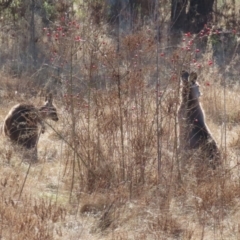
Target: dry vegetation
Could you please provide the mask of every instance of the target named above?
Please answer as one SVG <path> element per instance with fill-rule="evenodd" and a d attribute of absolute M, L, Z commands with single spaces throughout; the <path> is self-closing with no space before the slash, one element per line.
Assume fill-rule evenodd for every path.
<path fill-rule="evenodd" d="M 105 240 L 150 239 L 239 239 L 240 195 L 240 170 L 239 166 L 240 134 L 239 86 L 238 81 L 233 81 L 233 76 L 239 75 L 237 46 L 226 67 L 216 64 L 213 46 L 218 34 L 205 28 L 204 36 L 187 34 L 176 46 L 169 46 L 168 37 L 163 35 L 158 43 L 154 22 L 142 26 L 137 30 L 128 34 L 111 32 L 108 25 L 92 23 L 87 16 L 80 16 L 81 21 L 77 19 L 67 22 L 60 20 L 42 31 L 38 46 L 41 50 L 38 57 L 47 57 L 47 61 L 36 70 L 19 74 L 19 69 L 23 66 L 9 53 L 5 53 L 9 58 L 16 60 L 5 64 L 1 71 L 0 102 L 0 120 L 3 121 L 10 108 L 18 102 L 29 102 L 40 105 L 44 98 L 44 92 L 54 91 L 60 121 L 56 123 L 49 122 L 47 130 L 41 137 L 39 143 L 39 160 L 37 164 L 30 164 L 24 161 L 4 136 L 0 137 L 0 239 L 101 239 Z M 177 111 L 180 99 L 180 73 L 182 69 L 198 71 L 201 94 L 201 102 L 206 114 L 206 121 L 221 150 L 223 158 L 223 165 L 215 171 L 207 169 L 202 165 L 202 156 L 192 152 L 177 151 Z M 12 40 L 8 42 L 8 49 L 13 49 L 16 42 Z M 230 38 L 235 40 L 238 47 L 236 32 L 230 34 Z M 206 51 L 200 48 L 207 38 Z"/>

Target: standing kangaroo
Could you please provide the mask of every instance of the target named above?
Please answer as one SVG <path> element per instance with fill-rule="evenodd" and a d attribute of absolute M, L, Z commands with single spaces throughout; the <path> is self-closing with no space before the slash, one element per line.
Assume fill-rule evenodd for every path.
<path fill-rule="evenodd" d="M 200 95 L 199 86 L 197 82 L 197 74 L 194 72 L 189 73 L 185 71 L 183 71 L 181 76 L 182 80 L 182 101 L 178 112 L 179 128 L 179 139 L 180 144 L 179 148 L 187 150 L 188 149 L 201 149 L 202 156 L 208 159 L 210 164 L 214 170 L 219 163 L 220 159 L 220 152 L 217 145 L 208 128 L 206 124 L 203 110 L 199 100 Z"/>
<path fill-rule="evenodd" d="M 37 160 L 37 144 L 39 136 L 39 123 L 41 126 L 41 133 L 45 133 L 45 129 L 44 120 L 46 119 L 50 119 L 54 121 L 58 121 L 58 117 L 56 108 L 53 104 L 53 98 L 51 93 L 46 98 L 45 103 L 42 107 L 38 108 L 31 104 L 19 104 L 13 107 L 9 112 L 4 121 L 3 128 L 4 134 L 14 143 L 18 145 L 23 147 L 28 150 L 33 150 L 34 154 L 34 160 Z"/>

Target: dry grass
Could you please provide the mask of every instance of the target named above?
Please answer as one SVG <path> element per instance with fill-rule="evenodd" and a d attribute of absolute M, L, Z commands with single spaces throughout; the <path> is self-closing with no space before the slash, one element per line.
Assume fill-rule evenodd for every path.
<path fill-rule="evenodd" d="M 66 65 L 61 69 L 61 78 L 53 71 L 51 76 L 61 80 L 61 87 L 57 91 L 56 105 L 60 119 L 58 123 L 48 123 L 47 131 L 39 138 L 39 163 L 29 165 L 4 137 L 0 137 L 0 189 L 1 193 L 0 206 L 0 236 L 4 239 L 111 239 L 115 240 L 138 239 L 239 239 L 239 207 L 240 172 L 238 155 L 240 146 L 240 113 L 237 107 L 240 101 L 238 85 L 224 86 L 224 79 L 221 69 L 208 64 L 213 53 L 211 48 L 203 55 L 195 53 L 196 44 L 191 45 L 190 51 L 186 49 L 186 41 L 173 48 L 168 48 L 168 43 L 161 40 L 164 47 L 157 52 L 156 38 L 154 30 L 151 26 L 144 26 L 136 32 L 127 36 L 121 35 L 117 39 L 109 35 L 105 26 L 95 26 L 86 21 L 81 29 L 75 31 L 73 25 L 66 30 L 66 38 L 53 43 L 50 38 L 42 48 L 47 52 L 50 48 L 54 58 L 51 67 L 58 67 L 61 61 Z M 184 69 L 198 71 L 202 94 L 201 102 L 206 114 L 206 121 L 221 150 L 223 158 L 223 165 L 215 171 L 210 170 L 203 165 L 203 156 L 186 152 L 177 152 L 177 114 L 180 98 L 179 73 Z M 15 79 L 3 72 L 0 94 L 0 120 L 2 121 L 10 108 L 18 102 L 27 101 L 39 105 L 43 99 L 41 96 L 42 88 L 31 82 L 34 78 Z M 76 34 L 81 36 L 84 41 L 77 42 L 73 40 Z M 44 68 L 33 76 L 45 75 Z M 121 51 L 116 51 L 120 41 Z M 159 78 L 160 84 L 156 84 Z"/>
<path fill-rule="evenodd" d="M 122 118 L 124 143 L 124 154 L 121 148 L 121 135 L 119 115 L 119 104 L 116 91 L 95 91 L 92 105 L 87 108 L 83 105 L 80 109 L 82 114 L 77 115 L 75 142 L 71 139 L 71 118 L 67 111 L 59 107 L 61 119 L 59 123 L 52 125 L 54 131 L 49 127 L 46 133 L 41 136 L 39 144 L 39 163 L 31 166 L 28 174 L 29 165 L 21 161 L 21 156 L 17 154 L 6 139 L 1 138 L 1 210 L 2 228 L 1 233 L 5 238 L 32 239 L 65 239 L 66 235 L 71 239 L 83 238 L 88 239 L 147 239 L 161 238 L 174 239 L 221 238 L 235 239 L 239 236 L 236 217 L 238 213 L 239 187 L 239 175 L 237 153 L 239 139 L 235 137 L 235 141 L 231 141 L 231 133 L 238 129 L 237 120 L 227 122 L 232 129 L 227 128 L 227 148 L 228 154 L 221 169 L 212 172 L 210 176 L 203 171 L 197 171 L 193 163 L 197 160 L 190 159 L 186 170 L 180 172 L 182 177 L 179 183 L 177 172 L 176 157 L 174 150 L 174 112 L 168 111 L 167 105 L 175 105 L 174 95 L 168 91 L 163 99 L 164 106 L 162 116 L 163 121 L 161 135 L 162 142 L 161 173 L 160 180 L 157 172 L 156 149 L 156 126 L 154 122 L 155 115 L 153 90 L 147 88 L 135 94 L 133 101 L 127 98 L 122 101 L 124 112 Z M 222 139 L 219 123 L 216 116 L 222 107 L 220 103 L 223 98 L 223 88 L 213 82 L 211 86 L 202 87 L 202 104 L 206 111 L 206 116 L 213 134 L 219 143 Z M 1 109 L 2 120 L 10 107 L 4 103 Z M 227 99 L 227 109 L 233 108 L 233 100 Z M 125 167 L 124 172 L 120 169 L 123 154 Z M 231 99 L 240 100 L 237 94 Z M 71 147 L 77 144 L 76 151 Z M 217 103 L 210 106 L 209 102 Z M 228 114 L 235 114 L 233 110 Z"/>

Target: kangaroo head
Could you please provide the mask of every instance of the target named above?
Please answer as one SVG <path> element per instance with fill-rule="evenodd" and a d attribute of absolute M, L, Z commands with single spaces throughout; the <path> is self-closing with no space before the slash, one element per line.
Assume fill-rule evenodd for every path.
<path fill-rule="evenodd" d="M 53 104 L 53 97 L 51 93 L 47 95 L 45 99 L 45 103 L 39 110 L 42 114 L 43 118 L 47 118 L 52 120 L 54 121 L 58 121 L 57 109 L 56 108 Z"/>
<path fill-rule="evenodd" d="M 197 82 L 197 77 L 198 77 L 196 72 L 191 72 L 190 75 L 187 71 L 183 70 L 181 76 L 183 84 L 183 89 L 184 87 L 185 92 L 189 92 L 189 100 L 194 100 L 199 98 L 201 94 L 199 88 L 199 84 Z"/>
<path fill-rule="evenodd" d="M 187 71 L 183 70 L 181 76 L 183 83 L 187 83 L 188 82 L 189 74 Z"/>
<path fill-rule="evenodd" d="M 191 72 L 190 75 L 190 79 L 189 79 L 192 84 L 196 84 L 197 82 L 197 73 L 195 72 Z"/>

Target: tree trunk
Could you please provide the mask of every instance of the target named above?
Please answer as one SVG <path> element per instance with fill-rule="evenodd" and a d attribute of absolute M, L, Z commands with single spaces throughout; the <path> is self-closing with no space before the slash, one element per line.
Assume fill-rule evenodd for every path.
<path fill-rule="evenodd" d="M 201 31 L 204 27 L 204 25 L 212 21 L 212 17 L 213 7 L 214 0 L 201 0 L 203 1 L 195 0 L 191 0 L 190 3 L 189 12 L 188 10 L 186 21 L 187 19 L 185 26 L 186 26 L 184 30 L 187 32 L 197 33 Z"/>
<path fill-rule="evenodd" d="M 140 19 L 141 21 L 143 20 L 145 16 L 152 17 L 154 17 L 154 14 L 156 11 L 155 7 L 158 0 L 107 0 L 108 3 L 110 7 L 110 19 L 109 19 L 111 23 L 117 23 L 118 19 L 120 19 L 120 27 L 126 29 L 132 29 L 135 22 Z"/>
<path fill-rule="evenodd" d="M 156 0 L 129 0 L 129 2 L 132 14 L 135 11 L 137 11 L 137 14 L 140 14 L 142 18 L 143 17 L 146 16 L 150 16 L 154 13 L 156 2 Z"/>
<path fill-rule="evenodd" d="M 203 29 L 204 25 L 212 21 L 212 16 L 214 0 L 200 0 L 202 1 L 196 0 L 183 0 L 172 0 L 171 12 L 172 30 L 175 31 L 182 31 L 186 32 L 197 33 L 201 31 Z M 187 13 L 187 6 L 189 2 L 189 8 Z"/>
<path fill-rule="evenodd" d="M 175 31 L 179 31 L 183 30 L 185 24 L 186 18 L 186 9 L 188 0 L 172 0 L 171 11 L 171 20 L 172 24 L 171 28 L 175 33 Z"/>
<path fill-rule="evenodd" d="M 36 44 L 35 37 L 36 37 L 35 34 L 35 0 L 32 0 L 31 10 L 31 14 L 30 29 L 30 53 L 32 60 L 31 58 L 34 67 L 36 66 L 37 56 Z"/>

